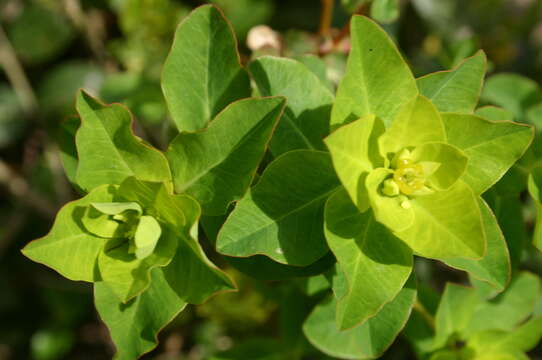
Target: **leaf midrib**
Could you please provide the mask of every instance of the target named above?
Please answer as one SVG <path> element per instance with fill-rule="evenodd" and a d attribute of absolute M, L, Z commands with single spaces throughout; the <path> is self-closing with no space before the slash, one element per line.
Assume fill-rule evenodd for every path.
<path fill-rule="evenodd" d="M 306 203 L 286 213 L 281 215 L 275 219 L 271 222 L 269 222 L 245 235 L 237 240 L 231 241 L 226 244 L 228 245 L 240 242 L 252 237 L 253 235 L 270 226 L 273 224 L 277 224 L 287 217 L 302 210 L 319 201 L 327 197 L 342 187 L 342 185 L 338 185 L 331 190 L 312 199 Z M 252 197 L 252 193 L 250 199 L 253 203 Z M 225 246 L 220 247 L 224 248 Z"/>
<path fill-rule="evenodd" d="M 417 202 L 413 202 L 413 206 L 417 207 L 417 208 L 422 210 L 427 216 L 434 220 L 434 223 L 439 225 L 439 228 L 443 229 L 445 232 L 453 236 L 454 239 L 459 240 L 459 244 L 460 243 L 464 245 L 471 251 L 473 251 L 473 249 L 469 246 L 459 237 L 454 233 L 449 230 L 446 226 L 439 221 L 438 220 L 437 222 L 438 218 L 434 217 L 432 213 L 430 211 L 426 210 L 424 206 L 423 206 Z M 481 220 L 481 216 L 480 214 L 480 218 Z"/>
<path fill-rule="evenodd" d="M 521 133 L 523 129 L 517 129 L 517 131 L 506 133 L 490 139 L 490 140 L 484 142 L 480 142 L 474 145 L 462 148 L 465 150 L 468 150 L 473 149 L 495 143 L 498 140 L 504 137 L 512 136 L 518 133 Z"/>
<path fill-rule="evenodd" d="M 266 124 L 265 118 L 272 112 L 276 109 L 274 107 L 270 112 L 265 115 L 262 120 L 252 126 L 251 130 L 244 135 L 225 155 L 219 157 L 207 167 L 188 181 L 180 185 L 178 191 L 183 192 L 188 189 L 203 177 L 208 174 L 211 170 L 219 166 L 229 158 L 234 155 L 239 148 L 246 143 L 247 139 L 250 139 L 253 134 Z M 272 118 L 276 120 L 276 116 Z"/>

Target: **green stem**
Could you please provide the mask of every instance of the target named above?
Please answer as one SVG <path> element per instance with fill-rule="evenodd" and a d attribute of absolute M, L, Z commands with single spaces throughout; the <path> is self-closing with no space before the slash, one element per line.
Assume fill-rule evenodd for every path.
<path fill-rule="evenodd" d="M 435 329 L 436 328 L 434 316 L 417 300 L 413 306 L 414 310 L 418 311 L 422 317 L 426 320 L 427 324 L 433 329 Z"/>

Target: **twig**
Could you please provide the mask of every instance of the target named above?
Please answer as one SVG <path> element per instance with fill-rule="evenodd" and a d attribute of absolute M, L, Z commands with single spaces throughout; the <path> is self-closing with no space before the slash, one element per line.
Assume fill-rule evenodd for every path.
<path fill-rule="evenodd" d="M 28 116 L 30 116 L 34 114 L 38 107 L 37 99 L 22 66 L 16 57 L 15 52 L 3 28 L 0 23 L 0 64 L 3 68 L 21 104 L 23 109 Z"/>
<path fill-rule="evenodd" d="M 326 38 L 330 35 L 332 16 L 333 12 L 334 0 L 321 0 L 322 6 L 322 10 L 321 14 L 320 23 L 319 33 L 322 37 Z"/>
<path fill-rule="evenodd" d="M 105 66 L 111 66 L 107 61 L 107 54 L 103 40 L 105 36 L 104 31 L 105 33 L 104 25 L 98 13 L 92 13 L 86 14 L 83 9 L 79 0 L 63 0 L 65 12 L 76 28 L 78 28 L 84 35 L 90 49 L 99 62 L 100 62 Z"/>

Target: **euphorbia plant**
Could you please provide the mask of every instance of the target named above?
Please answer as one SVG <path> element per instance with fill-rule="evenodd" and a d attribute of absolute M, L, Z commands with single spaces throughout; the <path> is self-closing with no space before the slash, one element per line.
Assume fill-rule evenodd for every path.
<path fill-rule="evenodd" d="M 481 195 L 498 181 L 527 148 L 532 138 L 532 128 L 510 122 L 493 122 L 474 114 L 485 70 L 485 56 L 480 52 L 451 71 L 432 74 L 416 80 L 388 35 L 367 17 L 354 16 L 351 27 L 352 48 L 344 77 L 334 97 L 327 84 L 301 62 L 268 56 L 253 60 L 246 71 L 240 62 L 233 33 L 220 12 L 212 6 L 199 7 L 180 25 L 162 76 L 162 88 L 178 133 L 164 154 L 133 134 L 131 114 L 119 104 L 105 105 L 81 91 L 76 102 L 81 121 L 77 132 L 68 175 L 86 195 L 61 209 L 49 235 L 30 244 L 22 251 L 33 260 L 44 263 L 70 279 L 94 282 L 96 307 L 110 329 L 120 359 L 133 359 L 155 347 L 157 333 L 188 303 L 197 305 L 219 291 L 235 289 L 229 277 L 210 262 L 198 243 L 200 222 L 209 240 L 231 265 L 257 278 L 278 279 L 309 277 L 325 293 L 302 326 L 307 339 L 323 352 L 343 358 L 376 358 L 388 347 L 405 324 L 416 301 L 417 284 L 413 270 L 414 255 L 443 261 L 490 285 L 496 293 L 505 289 L 511 273 L 507 247 L 497 222 Z M 258 88 L 250 88 L 249 74 Z M 285 349 L 279 356 L 294 356 Z M 252 92 L 265 97 L 249 97 Z"/>

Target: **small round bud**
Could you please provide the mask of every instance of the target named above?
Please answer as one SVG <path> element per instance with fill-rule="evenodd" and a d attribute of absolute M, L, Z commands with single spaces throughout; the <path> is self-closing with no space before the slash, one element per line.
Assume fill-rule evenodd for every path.
<path fill-rule="evenodd" d="M 388 179 L 384 181 L 382 186 L 382 190 L 381 190 L 384 195 L 392 197 L 395 196 L 399 195 L 400 191 L 400 189 L 397 183 L 392 179 Z"/>

